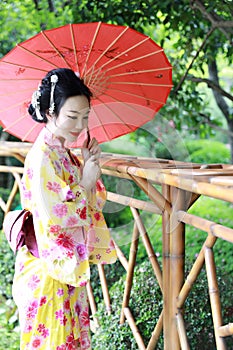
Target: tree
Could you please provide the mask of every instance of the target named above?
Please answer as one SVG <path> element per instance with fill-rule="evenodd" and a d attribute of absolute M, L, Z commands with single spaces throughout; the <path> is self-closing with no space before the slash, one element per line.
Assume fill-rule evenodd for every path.
<path fill-rule="evenodd" d="M 174 86 L 166 106 L 160 111 L 164 116 L 173 121 L 178 129 L 184 127 L 192 129 L 192 133 L 197 136 L 206 137 L 214 133 L 214 128 L 220 128 L 221 122 L 209 109 L 208 97 L 204 94 L 199 85 L 204 84 L 212 91 L 218 107 L 227 122 L 229 142 L 233 161 L 233 120 L 231 103 L 233 99 L 231 91 L 233 81 L 224 79 L 221 74 L 221 68 L 220 63 L 230 68 L 232 61 L 232 39 L 233 27 L 232 14 L 233 10 L 231 0 L 174 0 L 163 0 L 162 2 L 153 0 L 61 0 L 26 0 L 22 3 L 3 0 L 1 6 L 0 13 L 3 25 L 0 37 L 2 44 L 1 54 L 5 54 L 17 42 L 26 39 L 42 29 L 47 29 L 68 23 L 74 23 L 98 21 L 131 26 L 137 30 L 149 35 L 164 48 L 173 66 L 173 78 Z"/>

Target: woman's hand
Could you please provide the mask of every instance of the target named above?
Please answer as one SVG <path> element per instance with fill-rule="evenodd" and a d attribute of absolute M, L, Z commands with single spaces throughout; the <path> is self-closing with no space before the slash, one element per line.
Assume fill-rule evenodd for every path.
<path fill-rule="evenodd" d="M 97 180 L 100 178 L 101 174 L 101 170 L 99 164 L 99 157 L 95 154 L 96 155 L 91 155 L 86 161 L 83 168 L 82 179 L 81 177 L 80 185 L 82 185 L 86 190 L 88 193 L 95 185 Z"/>
<path fill-rule="evenodd" d="M 100 154 L 101 154 L 101 150 L 97 140 L 94 137 L 88 144 L 88 140 L 86 139 L 84 142 L 83 146 L 81 150 L 83 159 L 85 164 L 88 159 L 93 156 L 94 156 L 95 160 L 99 160 Z"/>

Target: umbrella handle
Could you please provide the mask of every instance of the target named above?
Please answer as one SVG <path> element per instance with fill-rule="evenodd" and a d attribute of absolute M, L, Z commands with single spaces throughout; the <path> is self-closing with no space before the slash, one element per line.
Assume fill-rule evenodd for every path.
<path fill-rule="evenodd" d="M 90 141 L 90 135 L 89 128 L 87 128 L 87 147 L 89 145 Z"/>

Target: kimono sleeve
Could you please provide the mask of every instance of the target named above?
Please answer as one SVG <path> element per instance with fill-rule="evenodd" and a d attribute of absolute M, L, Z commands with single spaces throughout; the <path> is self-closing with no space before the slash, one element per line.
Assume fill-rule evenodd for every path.
<path fill-rule="evenodd" d="M 60 281 L 62 283 L 71 285 L 75 287 L 85 285 L 90 276 L 88 256 L 86 246 L 84 234 L 84 226 L 89 224 L 91 220 L 89 216 L 87 199 L 85 189 L 78 185 L 79 178 L 78 177 L 71 187 L 65 180 L 69 174 L 64 173 L 66 170 L 58 159 L 59 166 L 57 168 L 53 158 L 43 155 L 35 160 L 31 165 L 33 168 L 33 175 L 30 180 L 26 175 L 25 182 L 26 190 L 30 188 L 31 193 L 30 204 L 33 215 L 34 224 L 40 259 L 44 266 L 45 271 L 53 278 Z"/>

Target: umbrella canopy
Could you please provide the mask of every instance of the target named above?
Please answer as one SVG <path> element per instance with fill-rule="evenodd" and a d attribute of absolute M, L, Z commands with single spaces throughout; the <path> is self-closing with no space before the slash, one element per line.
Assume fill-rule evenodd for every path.
<path fill-rule="evenodd" d="M 44 124 L 33 122 L 27 111 L 33 91 L 37 90 L 38 85 L 47 72 L 55 68 L 71 68 L 81 77 L 93 93 L 89 123 L 90 136 L 95 137 L 101 143 L 131 132 L 152 119 L 156 113 L 165 103 L 172 87 L 172 68 L 162 48 L 148 37 L 128 27 L 95 22 L 96 23 L 71 24 L 49 30 L 43 31 L 18 45 L 0 60 L 0 120 L 4 130 L 25 141 L 34 142 Z M 81 145 L 83 135 L 76 145 Z"/>

